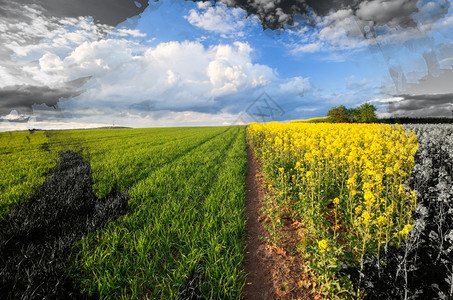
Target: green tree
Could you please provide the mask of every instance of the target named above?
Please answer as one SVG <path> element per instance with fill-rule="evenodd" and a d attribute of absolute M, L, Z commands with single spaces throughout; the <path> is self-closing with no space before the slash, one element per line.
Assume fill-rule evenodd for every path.
<path fill-rule="evenodd" d="M 360 110 L 359 108 L 352 108 L 348 109 L 348 115 L 350 119 L 350 122 L 357 122 L 358 118 L 359 118 Z"/>
<path fill-rule="evenodd" d="M 354 117 L 356 122 L 363 123 L 369 123 L 376 122 L 377 120 L 376 111 L 376 107 L 373 105 L 368 103 L 364 103 L 359 108 L 358 107 L 354 113 Z"/>
<path fill-rule="evenodd" d="M 352 122 L 365 123 L 371 123 L 377 121 L 376 111 L 376 107 L 368 103 L 365 103 L 360 106 L 356 108 L 349 108 L 349 109 L 342 105 L 332 108 L 328 111 L 327 115 L 329 118 L 330 122 L 337 123 L 348 123 Z"/>
<path fill-rule="evenodd" d="M 341 123 L 350 122 L 351 120 L 350 116 L 350 112 L 345 106 L 341 105 L 340 106 L 334 107 L 330 109 L 327 113 L 327 115 L 332 123 Z"/>

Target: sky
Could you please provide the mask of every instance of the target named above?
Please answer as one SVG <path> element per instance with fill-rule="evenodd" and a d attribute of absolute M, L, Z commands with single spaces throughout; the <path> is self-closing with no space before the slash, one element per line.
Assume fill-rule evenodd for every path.
<path fill-rule="evenodd" d="M 167 0 L 0 0 L 0 131 L 32 129 L 61 129 L 109 126 L 143 127 L 232 125 L 252 122 L 283 121 L 325 116 L 329 109 L 336 106 L 356 107 L 364 103 L 376 105 L 379 116 L 453 116 L 453 9 L 450 1 L 442 0 L 246 0 L 197 1 Z"/>

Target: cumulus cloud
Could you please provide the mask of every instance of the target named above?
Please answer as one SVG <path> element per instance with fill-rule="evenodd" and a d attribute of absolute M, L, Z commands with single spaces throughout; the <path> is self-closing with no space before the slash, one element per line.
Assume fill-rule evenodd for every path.
<path fill-rule="evenodd" d="M 21 123 L 29 122 L 30 116 L 23 114 L 17 114 L 19 113 L 15 110 L 11 110 L 10 114 L 4 116 L 0 116 L 0 121 L 16 122 Z"/>
<path fill-rule="evenodd" d="M 3 54 L 8 56 L 13 53 L 16 56 L 26 56 L 35 51 L 42 51 L 46 49 L 63 50 L 75 44 L 79 44 L 84 41 L 101 39 L 109 31 L 114 28 L 104 24 L 96 24 L 93 19 L 86 16 L 74 17 L 65 17 L 61 18 L 53 16 L 45 16 L 41 8 L 37 5 L 23 6 L 15 2 L 9 2 L 7 6 L 3 7 L 1 15 L 5 15 L 0 20 L 0 40 L 4 48 Z"/>
<path fill-rule="evenodd" d="M 370 26 L 379 25 L 387 25 L 391 27 L 401 26 L 402 27 L 416 26 L 412 15 L 418 11 L 417 0 L 375 0 L 371 1 L 364 1 L 359 4 L 355 14 L 360 20 L 371 23 Z"/>
<path fill-rule="evenodd" d="M 380 52 L 388 62 L 396 51 L 390 48 L 395 45 L 404 45 L 409 48 L 411 44 L 415 41 L 426 45 L 426 41 L 420 41 L 428 36 L 430 32 L 445 30 L 453 24 L 452 17 L 445 18 L 450 7 L 450 2 L 445 0 L 428 1 L 402 0 L 392 1 L 378 0 L 354 2 L 341 9 L 331 11 L 323 15 L 315 12 L 294 18 L 294 25 L 286 27 L 293 41 L 287 44 L 291 54 L 297 55 L 308 53 L 330 53 L 326 58 L 325 54 L 322 59 L 343 61 L 346 55 L 350 56 L 359 51 L 369 49 L 375 53 Z"/>
<path fill-rule="evenodd" d="M 142 48 L 141 53 L 136 50 L 140 47 L 134 42 L 118 39 L 105 39 L 100 41 L 85 43 L 76 48 L 69 56 L 62 60 L 52 57 L 45 57 L 36 68 L 26 70 L 43 79 L 47 77 L 49 82 L 56 81 L 73 76 L 85 76 L 90 73 L 94 78 L 89 90 L 81 97 L 87 99 L 107 99 L 115 105 L 123 105 L 133 98 L 136 102 L 153 100 L 156 109 L 195 109 L 213 105 L 216 98 L 222 96 L 247 91 L 267 84 L 276 78 L 272 69 L 266 66 L 253 63 L 251 57 L 252 50 L 248 44 L 237 42 L 232 45 L 218 45 L 207 47 L 198 42 L 175 42 L 161 43 L 154 47 Z M 61 72 L 54 73 L 56 66 L 61 66 Z"/>
<path fill-rule="evenodd" d="M 114 28 L 104 24 L 97 24 L 90 18 L 85 17 L 71 18 L 60 18 L 52 16 L 48 17 L 44 15 L 42 8 L 37 5 L 27 5 L 23 6 L 15 2 L 7 2 L 0 9 L 0 15 L 4 15 L 0 20 L 0 62 L 0 89 L 9 86 L 41 86 L 58 89 L 66 81 L 78 78 L 74 77 L 69 79 L 63 78 L 55 82 L 50 81 L 46 78 L 30 76 L 28 69 L 33 70 L 40 64 L 47 64 L 47 68 L 54 67 L 54 72 L 60 72 L 58 62 L 60 57 L 64 57 L 73 51 L 73 49 L 84 42 L 99 40 Z"/>
<path fill-rule="evenodd" d="M 242 36 L 245 34 L 241 31 L 247 26 L 250 26 L 257 23 L 258 19 L 252 15 L 248 17 L 246 12 L 242 9 L 238 8 L 228 8 L 225 4 L 221 3 L 201 2 L 197 2 L 197 9 L 191 9 L 185 18 L 193 25 L 208 31 L 220 34 L 227 35 L 233 34 L 237 36 Z"/>
<path fill-rule="evenodd" d="M 145 34 L 136 29 L 116 28 L 100 23 L 89 17 L 48 17 L 37 5 L 21 6 L 8 6 L 9 20 L 0 19 L 0 37 L 8 51 L 0 66 L 0 95 L 3 100 L 0 113 L 2 120 L 27 120 L 31 124 L 40 124 L 45 121 L 54 124 L 63 120 L 74 125 L 73 119 L 111 122 L 110 118 L 133 120 L 138 117 L 144 119 L 165 120 L 169 116 L 180 118 L 194 116 L 208 120 L 229 120 L 246 107 L 260 93 L 266 88 L 274 90 L 277 97 L 301 97 L 309 85 L 308 80 L 300 77 L 285 79 L 279 77 L 275 70 L 265 65 L 256 63 L 252 60 L 254 49 L 246 42 L 204 45 L 199 41 L 177 41 L 158 43 L 147 40 Z M 209 28 L 205 20 L 223 13 L 222 21 L 230 26 L 216 32 L 222 34 L 235 34 L 240 26 L 247 26 L 257 21 L 246 17 L 243 10 L 226 8 L 223 4 L 213 5 L 209 3 L 198 5 L 199 9 L 186 17 L 198 26 Z M 21 32 L 20 27 L 33 28 Z M 20 23 L 8 22 L 14 20 Z"/>
<path fill-rule="evenodd" d="M 390 27 L 412 27 L 416 26 L 417 21 L 426 18 L 423 14 L 418 14 L 421 8 L 430 13 L 431 22 L 440 18 L 445 15 L 450 5 L 449 0 L 438 0 L 434 1 L 422 0 L 422 5 L 417 5 L 418 0 L 322 0 L 251 0 L 247 1 L 243 0 L 222 0 L 222 2 L 229 6 L 239 7 L 247 11 L 247 14 L 255 14 L 261 21 L 264 28 L 269 28 L 273 29 L 282 28 L 286 25 L 293 25 L 294 17 L 299 15 L 306 16 L 312 11 L 317 15 L 325 16 L 340 10 L 352 10 L 355 16 L 370 26 L 379 25 L 386 25 Z"/>
<path fill-rule="evenodd" d="M 130 38 L 144 35 L 137 30 L 115 30 L 100 40 L 96 34 L 98 26 L 90 20 L 80 19 L 75 22 L 76 27 L 58 28 L 46 32 L 46 39 L 39 43 L 17 48 L 10 48 L 17 57 L 22 57 L 22 61 L 26 62 L 32 52 L 37 61 L 19 66 L 21 75 L 33 83 L 26 86 L 16 85 L 23 80 L 10 72 L 11 68 L 0 68 L 0 75 L 5 79 L 4 83 L 12 83 L 16 84 L 13 88 L 4 86 L 4 93 L 12 92 L 6 96 L 13 100 L 9 101 L 5 114 L 15 108 L 30 113 L 30 105 L 35 104 L 35 110 L 44 116 L 56 115 L 53 111 L 42 108 L 39 104 L 44 102 L 49 106 L 55 105 L 61 98 L 75 98 L 59 104 L 58 109 L 72 113 L 63 114 L 68 117 L 78 116 L 75 112 L 81 107 L 91 107 L 117 111 L 130 111 L 145 116 L 154 111 L 191 111 L 217 113 L 222 109 L 222 101 L 228 101 L 228 96 L 251 92 L 262 87 L 282 82 L 273 69 L 265 65 L 257 64 L 252 61 L 253 49 L 245 42 L 204 46 L 200 42 L 188 41 L 160 43 L 153 46 Z M 92 79 L 84 83 L 84 92 L 68 88 L 62 83 L 88 76 Z M 30 96 L 34 91 L 50 97 L 46 103 L 42 97 L 34 98 Z M 14 88 L 18 91 L 17 95 L 12 96 Z M 78 35 L 85 38 L 79 40 Z M 18 97 L 23 100 L 17 101 Z M 232 103 L 227 104 L 232 107 Z"/>
<path fill-rule="evenodd" d="M 293 27 L 288 28 L 293 36 L 293 42 L 288 45 L 291 53 L 296 55 L 298 54 L 320 52 L 331 52 L 337 50 L 349 50 L 351 54 L 358 49 L 363 49 L 369 46 L 369 42 L 364 38 L 361 30 L 356 21 L 352 9 L 346 9 L 333 12 L 325 16 L 312 15 L 304 19 L 297 20 Z"/>

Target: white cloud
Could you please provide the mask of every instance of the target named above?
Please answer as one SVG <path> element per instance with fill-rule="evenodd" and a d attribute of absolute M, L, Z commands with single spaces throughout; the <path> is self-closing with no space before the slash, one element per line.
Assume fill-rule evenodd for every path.
<path fill-rule="evenodd" d="M 305 94 L 304 93 L 311 89 L 310 83 L 308 78 L 296 77 L 295 77 L 290 80 L 279 85 L 279 91 L 284 94 L 288 94 L 297 95 L 301 97 Z"/>
<path fill-rule="evenodd" d="M 161 125 L 194 124 L 217 124 L 233 121 L 241 109 L 245 109 L 262 91 L 273 91 L 276 98 L 290 99 L 301 96 L 309 85 L 308 80 L 300 77 L 283 79 L 269 66 L 255 63 L 252 58 L 254 50 L 245 42 L 204 46 L 201 41 L 174 41 L 156 44 L 143 39 L 147 36 L 140 31 L 122 28 L 114 30 L 108 26 L 96 24 L 90 18 L 46 18 L 35 9 L 26 12 L 30 19 L 21 26 L 36 24 L 37 28 L 24 33 L 17 30 L 8 34 L 9 24 L 0 21 L 0 37 L 5 41 L 14 60 L 7 65 L 0 65 L 0 87 L 16 84 L 29 84 L 57 89 L 72 80 L 83 77 L 92 76 L 81 88 L 86 91 L 75 98 L 58 102 L 57 109 L 48 110 L 35 106 L 37 120 L 29 120 L 30 126 L 47 126 L 40 121 L 46 120 L 56 126 L 62 116 L 68 118 L 66 123 L 79 128 L 78 123 L 110 124 L 113 117 L 129 122 L 127 126 L 157 126 L 151 120 L 159 121 Z M 235 34 L 254 20 L 245 19 L 245 12 L 239 9 L 231 9 L 222 4 L 214 6 L 199 3 L 199 16 L 204 17 L 224 12 L 221 24 L 217 24 L 217 28 L 227 27 L 217 33 Z M 196 123 L 188 122 L 193 117 Z M 77 123 L 71 121 L 77 118 Z"/>
<path fill-rule="evenodd" d="M 366 103 L 370 103 L 371 104 L 376 105 L 377 110 L 376 112 L 378 116 L 382 118 L 386 117 L 390 117 L 394 114 L 388 112 L 389 108 L 389 105 L 402 101 L 405 99 L 402 97 L 390 97 L 388 98 L 376 98 L 362 102 L 359 105 Z"/>
<path fill-rule="evenodd" d="M 116 30 L 110 33 L 110 34 L 114 36 L 125 37 L 131 36 L 134 37 L 145 37 L 146 35 L 146 34 L 139 31 L 140 30 L 134 29 L 120 28 Z"/>
<path fill-rule="evenodd" d="M 353 11 L 349 9 L 335 11 L 326 16 L 313 16 L 313 21 L 317 26 L 313 27 L 301 24 L 296 22 L 292 33 L 294 41 L 292 44 L 288 45 L 291 53 L 297 55 L 305 53 L 328 52 L 334 52 L 338 50 L 351 50 L 351 54 L 356 50 L 362 49 L 368 46 L 368 42 L 364 39 L 359 27 L 354 20 Z"/>
<path fill-rule="evenodd" d="M 247 17 L 247 13 L 241 8 L 231 8 L 222 3 L 211 4 L 211 2 L 197 2 L 197 9 L 191 9 L 185 18 L 194 26 L 213 32 L 220 34 L 233 34 L 237 36 L 243 35 L 242 30 L 247 26 L 259 22 L 256 16 Z"/>
<path fill-rule="evenodd" d="M 60 108 L 70 110 L 76 108 L 67 104 L 71 102 L 81 105 L 106 106 L 114 107 L 118 110 L 124 110 L 134 103 L 151 101 L 155 110 L 191 110 L 198 111 L 219 109 L 219 98 L 240 93 L 252 92 L 256 89 L 280 81 L 274 70 L 266 65 L 256 64 L 252 61 L 253 49 L 246 43 L 238 42 L 207 47 L 198 42 L 185 41 L 161 43 L 151 47 L 129 39 L 111 36 L 101 40 L 86 41 L 75 47 L 67 56 L 62 58 L 47 49 L 42 54 L 37 64 L 25 66 L 21 69 L 33 80 L 49 87 L 58 87 L 64 82 L 87 76 L 93 77 L 83 88 L 87 90 L 74 101 L 66 101 Z"/>
<path fill-rule="evenodd" d="M 315 42 L 306 44 L 298 45 L 292 50 L 292 53 L 312 53 L 317 52 L 323 48 L 323 46 L 321 42 L 317 41 Z"/>
<path fill-rule="evenodd" d="M 107 25 L 94 23 L 93 19 L 88 17 L 70 18 L 66 18 L 46 17 L 36 8 L 25 6 L 21 12 L 22 17 L 20 21 L 6 19 L 0 19 L 0 40 L 5 48 L 10 49 L 14 54 L 17 59 L 34 59 L 33 54 L 49 50 L 60 55 L 65 55 L 75 46 L 87 41 L 94 41 L 104 37 L 107 32 L 111 31 L 113 27 Z M 118 34 L 138 34 L 134 31 L 128 32 L 127 30 L 123 31 L 120 29 Z M 32 57 L 25 57 L 30 55 Z"/>
<path fill-rule="evenodd" d="M 0 121 L 10 121 L 14 122 L 27 121 L 30 117 L 30 116 L 23 114 L 19 114 L 16 110 L 12 110 L 8 115 L 0 117 Z"/>
<path fill-rule="evenodd" d="M 357 10 L 345 9 L 332 12 L 326 16 L 318 16 L 314 15 L 307 17 L 311 20 L 310 24 L 316 24 L 316 26 L 307 25 L 303 22 L 296 22 L 291 28 L 294 41 L 288 45 L 291 53 L 295 55 L 320 52 L 325 53 L 338 52 L 348 50 L 348 55 L 378 44 L 382 46 L 401 44 L 408 41 L 425 37 L 432 31 L 439 31 L 451 27 L 453 23 L 453 16 L 446 14 L 449 6 L 448 2 L 444 0 L 422 0 L 418 2 L 410 0 L 387 1 L 383 0 L 363 1 Z M 342 60 L 341 54 L 337 59 Z"/>
<path fill-rule="evenodd" d="M 239 42 L 235 42 L 233 47 L 229 45 L 219 45 L 212 48 L 209 55 L 211 58 L 207 68 L 207 74 L 213 87 L 210 93 L 213 96 L 219 96 L 238 92 L 242 89 L 250 89 L 266 85 L 272 80 L 276 79 L 271 68 L 263 65 L 252 64 L 250 56 L 252 50 L 248 44 Z"/>
<path fill-rule="evenodd" d="M 371 1 L 365 1 L 360 3 L 359 8 L 356 12 L 356 16 L 362 20 L 373 22 L 373 24 L 382 25 L 387 25 L 391 27 L 400 26 L 408 26 L 415 25 L 411 15 L 417 11 L 416 0 L 394 0 L 390 1 L 386 0 L 373 0 Z"/>
<path fill-rule="evenodd" d="M 363 102 L 364 103 L 393 103 L 398 102 L 404 100 L 404 98 L 402 97 L 389 97 L 391 98 L 387 98 L 381 99 L 382 98 L 377 98 Z"/>

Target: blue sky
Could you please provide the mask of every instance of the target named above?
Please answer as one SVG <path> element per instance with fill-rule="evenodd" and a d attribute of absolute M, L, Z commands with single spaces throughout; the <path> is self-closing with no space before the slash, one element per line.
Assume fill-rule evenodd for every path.
<path fill-rule="evenodd" d="M 324 116 L 330 107 L 341 105 L 352 107 L 368 102 L 378 106 L 380 115 L 435 116 L 451 115 L 453 89 L 451 84 L 453 59 L 453 24 L 452 9 L 448 1 L 374 0 L 324 13 L 310 9 L 304 15 L 296 14 L 292 25 L 284 24 L 278 29 L 263 29 L 262 21 L 271 11 L 248 15 L 244 9 L 219 3 L 176 0 L 153 2 L 142 6 L 140 12 L 117 24 L 100 20 L 89 12 L 80 15 L 50 14 L 51 8 L 34 4 L 26 5 L 7 0 L 2 0 L 5 18 L 0 21 L 0 99 L 0 131 L 33 128 L 73 128 L 118 125 L 137 127 L 203 125 L 226 125 L 257 120 L 248 110 L 250 106 L 262 107 L 262 96 L 266 95 L 283 112 L 263 119 L 284 121 Z M 280 20 L 287 20 L 287 15 L 276 13 Z"/>

